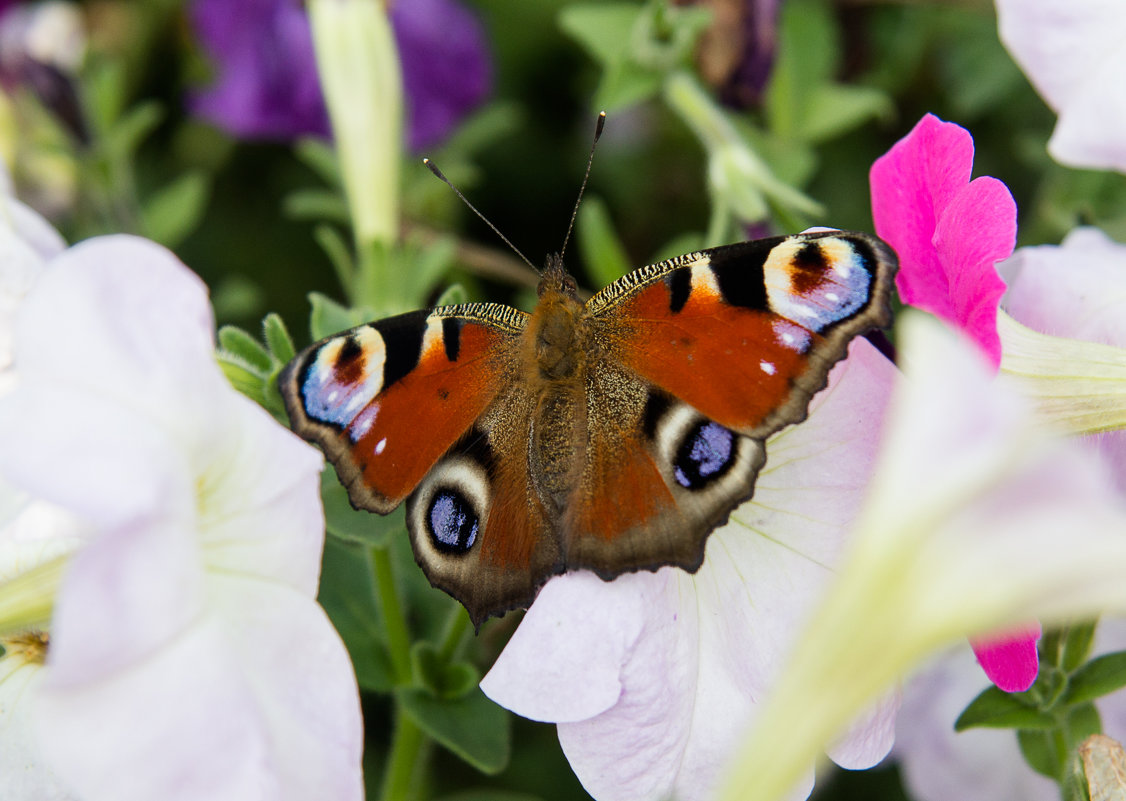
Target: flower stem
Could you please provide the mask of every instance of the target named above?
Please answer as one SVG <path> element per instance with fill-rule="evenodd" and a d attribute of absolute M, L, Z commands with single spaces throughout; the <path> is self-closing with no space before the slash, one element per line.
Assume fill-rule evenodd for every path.
<path fill-rule="evenodd" d="M 400 707 L 397 711 L 395 729 L 385 768 L 383 783 L 379 797 L 381 801 L 406 801 L 418 795 L 416 781 L 422 774 L 421 763 L 426 756 L 426 739 L 421 729 Z"/>
<path fill-rule="evenodd" d="M 467 633 L 471 630 L 469 617 L 461 603 L 454 603 L 447 618 L 439 648 L 439 655 L 444 662 L 448 662 L 454 658 L 465 642 Z"/>
<path fill-rule="evenodd" d="M 381 613 L 396 685 L 407 685 L 411 680 L 410 637 L 402 607 L 395 583 L 389 552 L 385 548 L 372 547 L 371 555 L 377 595 Z"/>

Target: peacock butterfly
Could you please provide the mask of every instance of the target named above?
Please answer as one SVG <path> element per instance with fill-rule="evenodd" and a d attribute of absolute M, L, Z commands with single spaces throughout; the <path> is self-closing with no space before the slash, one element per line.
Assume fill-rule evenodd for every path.
<path fill-rule="evenodd" d="M 702 563 L 707 536 L 752 494 L 768 436 L 805 418 L 811 397 L 825 386 L 830 367 L 844 356 L 850 339 L 868 329 L 890 324 L 889 298 L 898 259 L 885 242 L 864 233 L 827 231 L 752 241 L 695 252 L 635 270 L 581 303 L 560 256 L 549 256 L 532 314 L 498 304 L 472 303 L 407 313 L 354 328 L 307 347 L 280 374 L 279 385 L 294 431 L 326 452 L 356 507 L 386 514 L 404 502 L 415 557 L 432 583 L 463 603 L 475 623 L 529 603 L 551 575 L 588 568 L 607 581 L 625 572 L 674 565 L 694 572 Z"/>

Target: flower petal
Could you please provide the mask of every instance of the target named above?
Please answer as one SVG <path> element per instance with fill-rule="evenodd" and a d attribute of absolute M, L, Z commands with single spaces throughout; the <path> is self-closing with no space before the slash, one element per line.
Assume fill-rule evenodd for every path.
<path fill-rule="evenodd" d="M 1079 227 L 1070 232 L 1059 246 L 1022 247 L 998 267 L 1009 286 L 1002 303 L 1006 311 L 1023 324 L 1046 334 L 1126 347 L 1126 247 L 1114 241 L 1096 227 Z"/>
<path fill-rule="evenodd" d="M 1023 760 L 1014 732 L 1004 729 L 977 728 L 955 733 L 953 724 L 964 708 L 987 686 L 970 648 L 961 645 L 941 655 L 907 682 L 903 694 L 903 704 L 897 720 L 894 754 L 899 762 L 906 787 L 917 801 L 992 801 L 1003 798 L 1018 798 L 1024 801 L 1058 801 L 1061 792 L 1055 782 L 1034 772 Z"/>
<path fill-rule="evenodd" d="M 204 47 L 216 64 L 217 80 L 207 88 L 196 92 L 189 101 L 194 112 L 234 135 L 249 138 L 292 139 L 302 135 L 329 135 L 329 123 L 318 79 L 309 24 L 303 5 L 286 0 L 245 0 L 237 5 L 223 0 L 194 0 L 189 5 L 189 15 L 194 29 Z"/>
<path fill-rule="evenodd" d="M 101 395 L 87 393 L 77 399 L 72 387 L 48 381 L 28 382 L 0 401 L 0 440 L 6 444 L 0 451 L 0 476 L 14 486 L 60 506 L 93 524 L 110 526 L 165 515 L 190 515 L 194 502 L 188 466 L 167 435 L 147 421 Z"/>
<path fill-rule="evenodd" d="M 209 570 L 280 581 L 311 598 L 316 596 L 324 538 L 324 523 L 319 476 L 324 463 L 320 452 L 280 426 L 268 413 L 245 397 L 231 390 L 210 415 L 218 443 L 200 470 L 203 479 L 199 488 L 199 524 Z"/>
<path fill-rule="evenodd" d="M 631 574 L 609 583 L 584 570 L 555 577 L 544 586 L 500 656 L 480 684 L 482 691 L 497 703 L 526 718 L 539 721 L 566 722 L 584 720 L 605 711 L 618 701 L 622 690 L 619 672 L 628 652 L 635 646 L 648 614 L 645 598 L 658 595 L 665 580 L 646 574 Z"/>
<path fill-rule="evenodd" d="M 0 774 L 3 778 L 5 801 L 71 801 L 76 798 L 45 763 L 32 735 L 34 699 L 43 678 L 42 666 L 4 656 L 0 661 Z"/>
<path fill-rule="evenodd" d="M 1006 286 L 995 268 L 996 263 L 1011 255 L 1015 246 L 1017 210 L 1012 195 L 1003 183 L 990 177 L 981 177 L 972 181 L 955 194 L 939 219 L 934 234 L 934 243 L 948 280 L 949 296 L 941 300 L 931 298 L 934 308 L 922 303 L 912 304 L 938 314 L 955 325 L 981 347 L 995 367 L 1000 363 L 1001 345 L 997 330 L 997 308 Z"/>
<path fill-rule="evenodd" d="M 877 232 L 895 248 L 901 261 L 896 283 L 903 302 L 931 312 L 968 334 L 997 365 L 1000 360 L 1000 344 L 996 329 L 996 308 L 1005 286 L 994 269 L 995 262 L 1011 254 L 1016 234 L 1016 206 L 1006 186 L 995 179 L 984 177 L 969 182 L 974 143 L 966 130 L 928 114 L 893 148 L 874 163 L 870 174 L 873 214 Z"/>
<path fill-rule="evenodd" d="M 1028 690 L 1036 680 L 1039 670 L 1037 643 L 1041 633 L 1039 624 L 1005 635 L 992 635 L 986 638 L 971 639 L 971 645 L 986 676 L 1001 690 L 1012 693 Z"/>
<path fill-rule="evenodd" d="M 1126 147 L 1120 134 L 1126 127 L 1126 101 L 1121 92 L 1121 77 L 1126 71 L 1126 55 L 1121 46 L 1122 37 L 1126 34 L 1126 17 L 1116 0 L 1074 0 L 1065 4 L 1047 0 L 996 0 L 1001 40 L 1049 105 L 1059 113 L 1059 120 L 1049 145 L 1049 152 L 1061 163 L 1079 167 L 1108 168 L 1126 171 Z"/>
<path fill-rule="evenodd" d="M 104 532 L 73 555 L 58 596 L 52 621 L 48 687 L 58 691 L 113 679 L 114 674 L 145 659 L 182 635 L 182 631 L 205 610 L 202 560 L 192 532 L 170 522 L 146 520 L 138 525 L 127 525 Z"/>
<path fill-rule="evenodd" d="M 413 0 L 408 3 L 395 3 L 390 6 L 390 18 L 401 55 L 404 96 L 408 117 L 408 146 L 415 152 L 436 145 L 447 136 L 462 118 L 482 102 L 491 85 L 491 68 L 484 31 L 476 17 L 460 3 L 449 0 Z"/>
<path fill-rule="evenodd" d="M 974 149 L 972 136 L 961 126 L 943 121 L 931 114 L 926 114 L 909 133 L 873 164 L 870 173 L 872 209 L 877 234 L 894 248 L 900 259 L 900 269 L 895 280 L 903 301 L 941 314 L 950 288 L 947 274 L 939 263 L 933 239 L 941 215 L 970 179 Z"/>
<path fill-rule="evenodd" d="M 88 239 L 55 259 L 21 306 L 16 333 L 16 356 L 23 379 L 62 380 L 113 398 L 159 422 L 167 431 L 181 431 L 185 445 L 206 452 L 211 444 L 205 428 L 191 424 L 228 388 L 214 362 L 211 313 L 205 285 L 166 249 L 141 238 L 120 235 Z"/>
<path fill-rule="evenodd" d="M 39 703 L 42 748 L 88 801 L 145 801 L 157 797 L 168 801 L 329 798 L 356 801 L 363 797 L 359 768 L 361 729 L 354 678 L 342 644 L 323 613 L 311 600 L 278 585 L 244 587 L 237 581 L 220 579 L 218 603 L 231 617 L 205 615 L 134 669 L 75 683 L 45 682 Z"/>

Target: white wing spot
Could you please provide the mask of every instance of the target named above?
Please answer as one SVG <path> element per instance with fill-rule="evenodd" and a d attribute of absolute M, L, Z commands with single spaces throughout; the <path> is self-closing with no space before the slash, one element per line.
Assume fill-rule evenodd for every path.
<path fill-rule="evenodd" d="M 374 449 L 375 455 L 380 455 L 384 450 L 386 446 L 387 440 L 385 436 L 377 443 Z"/>
<path fill-rule="evenodd" d="M 836 293 L 828 292 L 824 296 L 827 300 L 834 303 L 838 302 L 840 298 Z"/>
<path fill-rule="evenodd" d="M 782 339 L 785 344 L 789 345 L 793 345 L 795 342 L 795 337 L 790 333 L 787 332 L 782 334 Z"/>
<path fill-rule="evenodd" d="M 772 363 L 764 361 L 760 361 L 760 367 L 766 374 L 770 375 L 774 375 L 776 372 L 776 366 Z"/>

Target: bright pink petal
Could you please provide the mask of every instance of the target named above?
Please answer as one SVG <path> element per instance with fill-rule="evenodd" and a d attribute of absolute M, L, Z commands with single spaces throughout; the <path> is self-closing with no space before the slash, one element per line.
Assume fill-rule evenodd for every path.
<path fill-rule="evenodd" d="M 1001 346 L 996 324 L 997 310 L 1006 286 L 994 265 L 1012 254 L 1016 238 L 1016 204 L 1005 184 L 991 177 L 980 177 L 971 182 L 955 195 L 940 217 L 934 235 L 935 246 L 948 282 L 949 294 L 947 298 L 933 298 L 942 302 L 943 308 L 933 308 L 922 303 L 912 304 L 935 313 L 968 335 L 988 355 L 995 369 L 1000 365 Z"/>
<path fill-rule="evenodd" d="M 973 157 L 973 140 L 965 129 L 927 114 L 906 137 L 873 164 L 870 176 L 874 222 L 878 234 L 894 247 L 901 261 L 896 285 L 904 302 L 935 314 L 970 336 L 997 367 L 1000 360 L 1000 343 L 996 328 L 996 310 L 1005 285 L 995 271 L 995 263 L 1011 255 L 1016 235 L 1016 206 L 1006 186 L 992 177 L 969 181 Z"/>
<path fill-rule="evenodd" d="M 971 643 L 979 663 L 989 679 L 1000 689 L 1006 692 L 1022 692 L 1030 688 L 1037 676 L 1039 667 L 1038 661 L 1037 642 L 1042 631 L 1038 623 L 1026 629 L 996 637 L 973 639 Z"/>
<path fill-rule="evenodd" d="M 904 302 L 926 308 L 937 299 L 945 298 L 949 291 L 946 272 L 942 270 L 933 239 L 939 218 L 958 192 L 970 181 L 974 149 L 972 136 L 963 128 L 927 113 L 909 133 L 873 164 L 870 175 L 873 216 L 877 233 L 895 249 L 900 259 L 897 287 Z"/>

